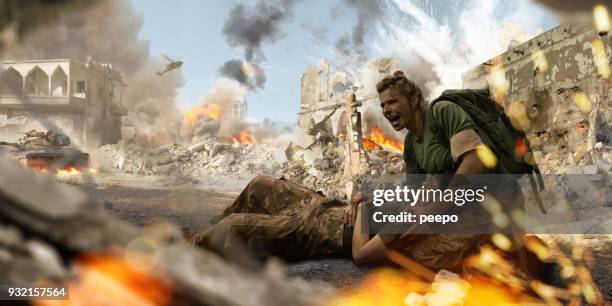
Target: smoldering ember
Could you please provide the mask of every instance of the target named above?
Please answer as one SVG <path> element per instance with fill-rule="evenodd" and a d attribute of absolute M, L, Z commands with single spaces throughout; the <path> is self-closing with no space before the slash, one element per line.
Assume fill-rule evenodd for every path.
<path fill-rule="evenodd" d="M 167 4 L 133 0 L 8 2 L 0 30 L 0 305 L 568 305 L 605 305 L 612 299 L 611 257 L 612 213 L 612 116 L 609 20 L 606 6 L 473 0 L 464 2 L 404 1 L 309 3 L 292 1 L 201 4 L 177 1 L 176 13 Z M 414 226 L 393 234 L 368 228 L 374 207 L 370 190 L 393 189 L 421 176 L 415 188 L 447 190 L 468 186 L 460 174 L 520 174 L 520 179 L 504 182 L 502 193 L 484 192 L 473 219 L 485 218 L 492 227 L 478 233 L 431 233 Z M 433 220 L 451 217 L 434 210 L 416 212 Z M 59 296 L 34 288 L 65 288 L 70 296 Z M 308 14 L 327 8 L 319 17 L 326 22 L 314 25 Z M 505 204 L 518 198 L 524 202 L 519 210 Z M 409 215 L 404 210 L 388 216 Z"/>

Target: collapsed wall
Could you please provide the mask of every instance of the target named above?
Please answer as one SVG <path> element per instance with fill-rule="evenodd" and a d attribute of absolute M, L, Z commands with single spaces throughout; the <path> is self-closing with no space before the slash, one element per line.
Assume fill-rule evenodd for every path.
<path fill-rule="evenodd" d="M 520 129 L 524 129 L 533 149 L 533 158 L 544 173 L 557 173 L 588 165 L 611 162 L 612 134 L 612 118 L 609 81 L 610 75 L 611 38 L 607 35 L 599 35 L 593 27 L 562 25 L 521 44 L 465 73 L 462 77 L 464 88 L 482 88 L 489 86 L 493 92 L 501 95 L 499 101 L 513 120 L 513 124 Z"/>

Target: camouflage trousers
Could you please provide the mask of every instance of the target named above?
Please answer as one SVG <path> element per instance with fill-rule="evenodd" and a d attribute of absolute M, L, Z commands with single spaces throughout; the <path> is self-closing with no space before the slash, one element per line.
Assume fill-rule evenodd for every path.
<path fill-rule="evenodd" d="M 257 257 L 273 255 L 289 260 L 295 260 L 315 257 L 350 256 L 350 247 L 352 228 L 344 223 L 344 208 L 348 205 L 341 201 L 329 199 L 316 192 L 294 183 L 281 179 L 276 179 L 265 176 L 257 176 L 246 187 L 232 205 L 223 212 L 223 218 L 216 224 L 209 228 L 197 239 L 199 245 L 225 253 L 246 248 Z"/>

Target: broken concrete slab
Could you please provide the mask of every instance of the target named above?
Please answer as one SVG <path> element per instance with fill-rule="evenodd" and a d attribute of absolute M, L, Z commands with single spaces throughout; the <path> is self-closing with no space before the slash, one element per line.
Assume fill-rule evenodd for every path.
<path fill-rule="evenodd" d="M 210 151 L 210 156 L 213 157 L 222 152 L 226 152 L 227 151 L 231 148 L 231 144 L 217 143 L 215 143 Z"/>
<path fill-rule="evenodd" d="M 201 142 L 196 143 L 189 146 L 188 149 L 191 152 L 199 152 L 203 150 L 206 150 L 207 152 L 207 147 L 209 143 L 210 142 L 205 141 L 201 141 Z"/>

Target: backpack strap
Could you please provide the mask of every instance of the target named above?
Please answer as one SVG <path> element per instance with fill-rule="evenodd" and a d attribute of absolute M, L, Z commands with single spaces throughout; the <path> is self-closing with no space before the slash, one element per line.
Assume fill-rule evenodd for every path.
<path fill-rule="evenodd" d="M 412 140 L 412 136 L 410 132 L 407 133 L 404 143 L 404 149 L 403 156 L 405 164 L 406 170 L 406 183 L 409 184 L 415 183 L 420 183 L 409 179 L 409 175 L 419 175 L 426 174 L 426 170 L 422 169 L 416 160 L 416 153 L 413 146 Z"/>

